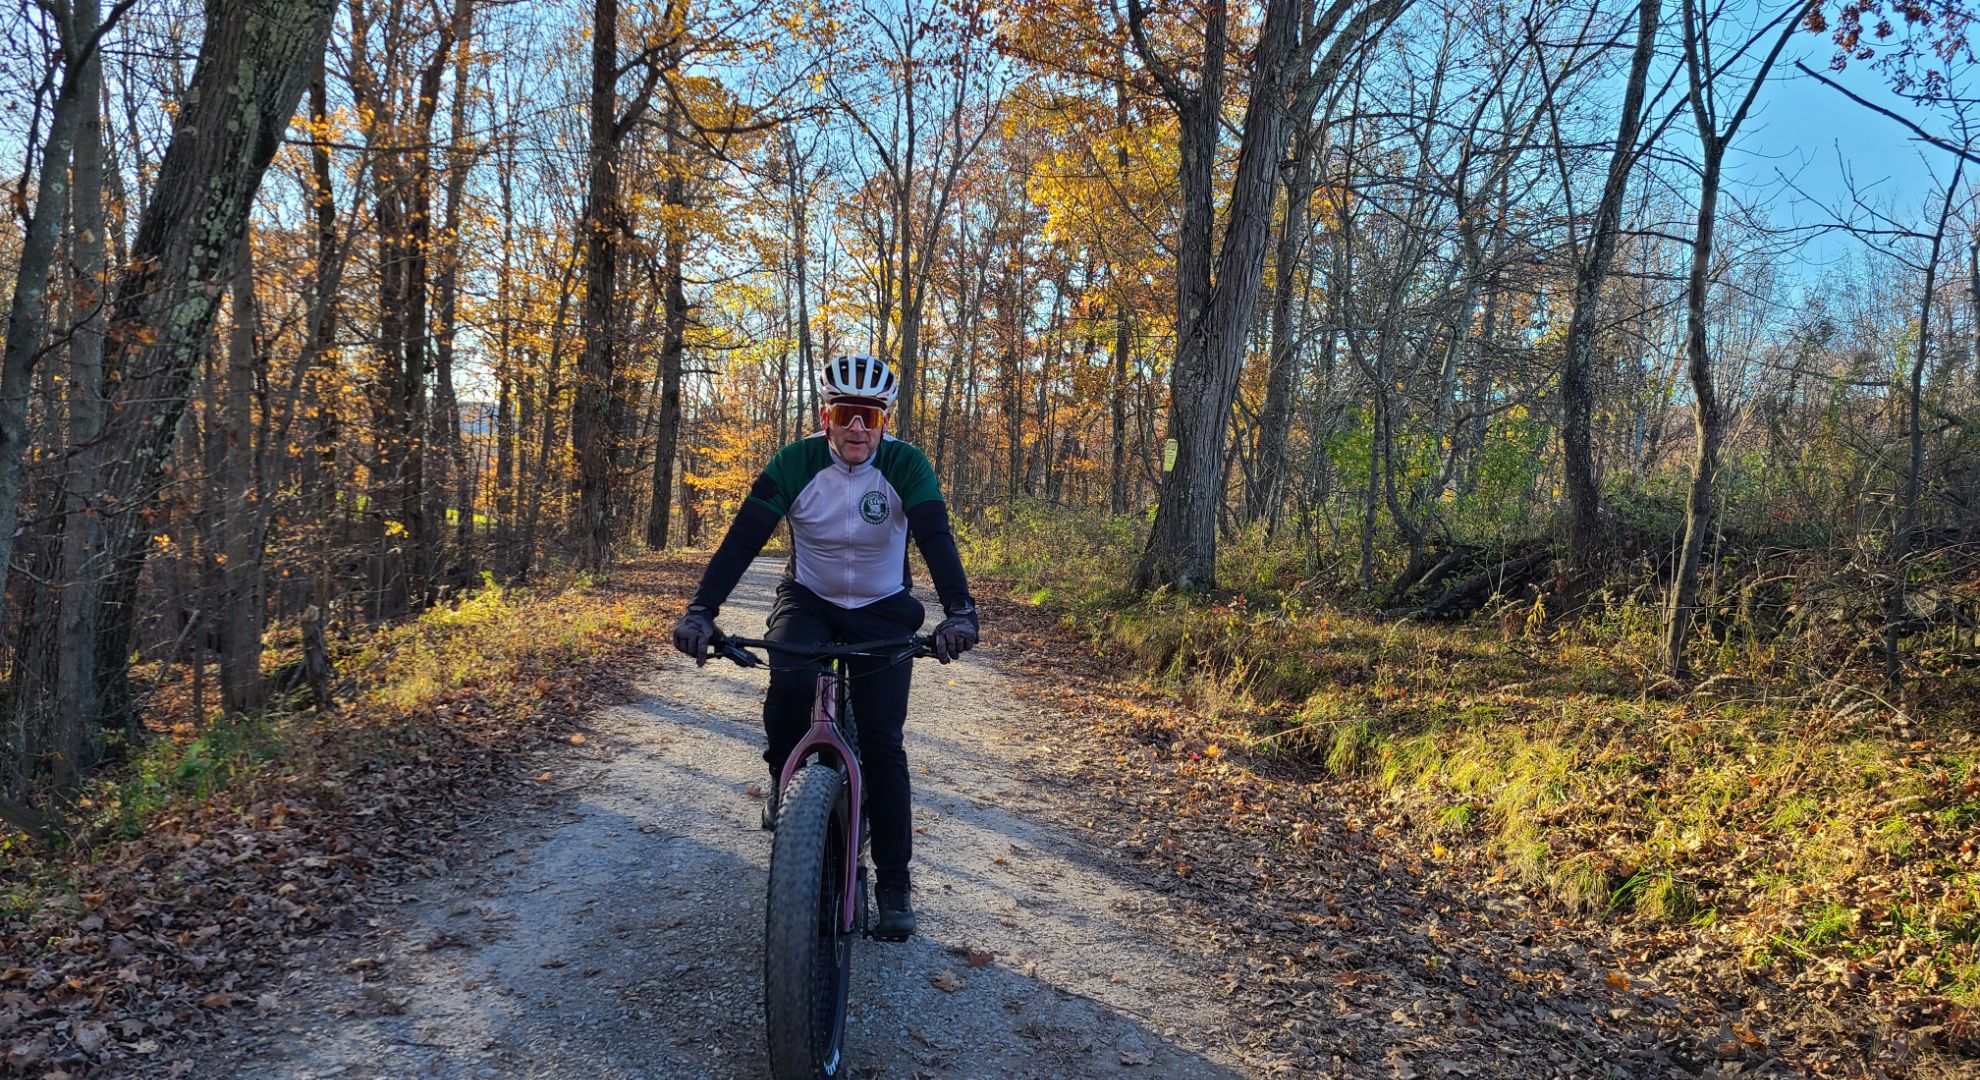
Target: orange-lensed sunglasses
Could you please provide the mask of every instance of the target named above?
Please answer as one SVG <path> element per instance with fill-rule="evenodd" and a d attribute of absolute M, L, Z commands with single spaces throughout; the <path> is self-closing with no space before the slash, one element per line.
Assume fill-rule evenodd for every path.
<path fill-rule="evenodd" d="M 842 427 L 849 426 L 857 419 L 869 430 L 878 430 L 886 414 L 885 406 L 877 404 L 846 400 L 839 400 L 826 403 L 828 423 Z"/>

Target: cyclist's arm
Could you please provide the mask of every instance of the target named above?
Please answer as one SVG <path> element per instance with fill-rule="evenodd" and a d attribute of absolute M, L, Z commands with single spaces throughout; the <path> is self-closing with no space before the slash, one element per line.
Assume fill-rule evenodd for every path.
<path fill-rule="evenodd" d="M 770 538 L 783 515 L 776 507 L 784 505 L 776 482 L 767 470 L 753 483 L 750 495 L 744 499 L 718 548 L 705 568 L 689 610 L 703 609 L 711 620 L 716 617 L 721 606 Z"/>
<path fill-rule="evenodd" d="M 894 481 L 901 495 L 908 528 L 922 554 L 945 614 L 952 617 L 963 614 L 974 616 L 974 607 L 937 478 L 928 460 L 917 448 L 896 443 L 902 448 L 895 459 L 896 476 Z"/>
<path fill-rule="evenodd" d="M 945 614 L 952 615 L 975 610 L 953 535 L 944 501 L 937 498 L 923 501 L 907 509 L 906 514 L 909 530 L 921 552 Z"/>

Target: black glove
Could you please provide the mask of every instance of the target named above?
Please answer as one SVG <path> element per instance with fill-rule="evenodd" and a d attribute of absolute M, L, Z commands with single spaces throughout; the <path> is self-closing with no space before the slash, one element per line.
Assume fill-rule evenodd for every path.
<path fill-rule="evenodd" d="M 708 656 L 709 644 L 719 633 L 709 612 L 704 608 L 692 605 L 677 623 L 673 631 L 672 639 L 674 647 L 679 651 L 695 659 L 698 666 L 704 666 Z"/>
<path fill-rule="evenodd" d="M 964 606 L 951 613 L 931 634 L 934 651 L 938 661 L 945 664 L 965 653 L 979 642 L 979 624 L 973 606 Z"/>

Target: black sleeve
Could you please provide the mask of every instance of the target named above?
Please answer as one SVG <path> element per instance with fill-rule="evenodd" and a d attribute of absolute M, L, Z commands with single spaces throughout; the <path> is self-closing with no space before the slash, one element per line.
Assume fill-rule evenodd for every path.
<path fill-rule="evenodd" d="M 975 611 L 965 574 L 951 529 L 945 503 L 937 498 L 918 503 L 906 511 L 909 529 L 923 556 L 944 611 L 948 615 Z"/>
<path fill-rule="evenodd" d="M 774 532 L 780 518 L 772 509 L 756 499 L 744 499 L 721 543 L 705 568 L 691 606 L 705 609 L 711 620 L 717 616 L 720 607 Z"/>

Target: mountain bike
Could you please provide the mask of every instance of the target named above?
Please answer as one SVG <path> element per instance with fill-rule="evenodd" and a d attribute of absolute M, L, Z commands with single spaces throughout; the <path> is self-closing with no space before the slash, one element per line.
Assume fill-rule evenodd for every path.
<path fill-rule="evenodd" d="M 809 661 L 829 661 L 817 680 L 811 728 L 788 757 L 778 779 L 779 808 L 771 851 L 764 954 L 764 1006 L 771 1072 L 779 1080 L 820 1080 L 841 1075 L 853 941 L 869 933 L 864 786 L 857 753 L 858 738 L 850 698 L 850 659 L 870 656 L 898 663 L 933 654 L 930 638 L 920 635 L 901 639 L 821 646 L 724 636 L 713 642 L 714 653 L 747 668 L 764 664 L 749 648 L 764 648 Z"/>

